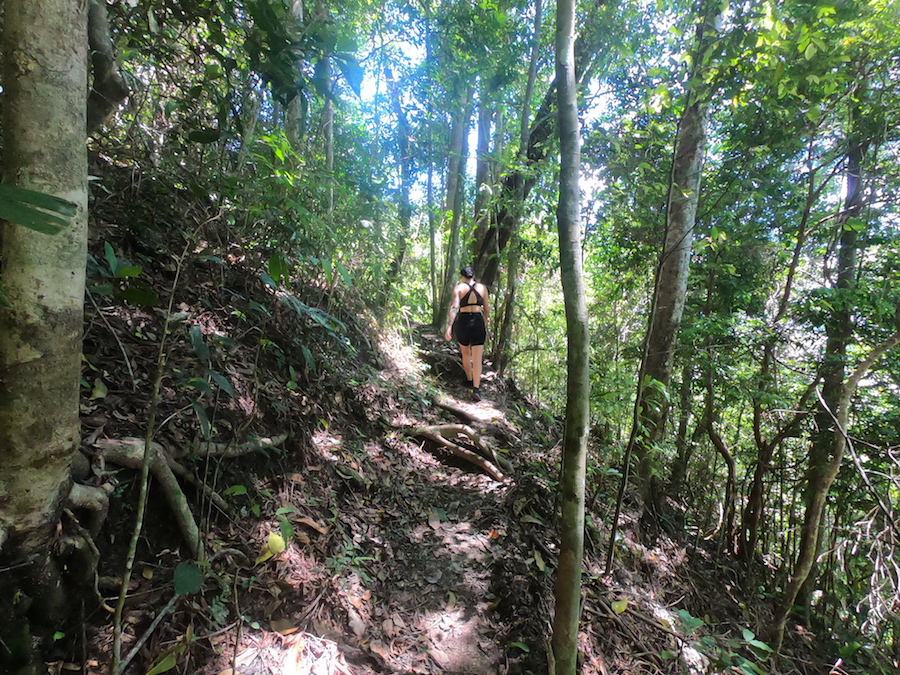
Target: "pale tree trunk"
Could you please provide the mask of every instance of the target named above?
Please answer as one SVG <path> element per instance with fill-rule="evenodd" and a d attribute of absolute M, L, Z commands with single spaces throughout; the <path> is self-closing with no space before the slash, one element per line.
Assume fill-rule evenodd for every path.
<path fill-rule="evenodd" d="M 46 561 L 61 501 L 68 494 L 70 461 L 80 442 L 79 391 L 87 231 L 86 97 L 87 93 L 87 4 L 73 0 L 5 0 L 2 43 L 3 103 L 3 177 L 8 184 L 59 196 L 79 206 L 73 224 L 56 236 L 43 235 L 15 224 L 3 223 L 0 281 L 10 306 L 0 309 L 0 478 L 0 567 L 36 554 L 39 561 Z M 7 569 L 0 580 L 0 624 L 12 619 L 20 630 L 28 629 L 11 616 L 10 582 L 16 583 Z M 46 563 L 20 569 L 33 578 L 48 574 Z M 52 621 L 54 608 L 42 605 L 38 596 L 35 609 Z M 37 588 L 40 593 L 55 591 L 55 587 Z"/>
<path fill-rule="evenodd" d="M 322 60 L 323 66 L 323 75 L 326 86 L 324 109 L 323 113 L 326 148 L 326 168 L 327 192 L 326 219 L 329 226 L 333 226 L 334 214 L 334 118 L 333 91 L 331 77 L 331 61 L 327 51 Z"/>
<path fill-rule="evenodd" d="M 566 422 L 560 482 L 561 499 L 560 548 L 555 589 L 555 610 L 551 645 L 555 675 L 575 675 L 577 668 L 579 623 L 581 612 L 581 582 L 584 535 L 585 482 L 590 389 L 588 324 L 581 249 L 579 172 L 580 168 L 580 134 L 577 104 L 574 52 L 575 0 L 560 0 L 557 6 L 556 45 L 556 69 L 559 86 L 558 123 L 560 142 L 560 194 L 557 214 L 562 282 L 566 313 L 568 348 Z"/>
<path fill-rule="evenodd" d="M 445 265 L 439 302 L 433 313 L 433 326 L 442 332 L 446 324 L 452 302 L 452 292 L 458 276 L 461 214 L 463 205 L 465 161 L 467 152 L 467 135 L 473 95 L 473 87 L 469 86 L 461 98 L 457 113 L 454 117 L 451 131 L 447 177 L 446 200 L 444 218 L 450 229 L 449 243 L 445 258 Z"/>
<path fill-rule="evenodd" d="M 635 435 L 634 451 L 638 460 L 638 485 L 648 518 L 646 522 L 654 529 L 659 525 L 658 512 L 662 502 L 661 482 L 658 478 L 658 459 L 652 449 L 664 434 L 668 410 L 664 389 L 669 388 L 675 340 L 679 330 L 685 302 L 692 240 L 699 195 L 708 120 L 708 109 L 712 88 L 702 82 L 706 51 L 714 38 L 721 11 L 719 3 L 715 3 L 710 16 L 704 15 L 699 22 L 693 51 L 695 67 L 691 70 L 685 104 L 676 135 L 666 212 L 665 234 L 655 281 L 654 294 L 638 388 L 638 404 L 642 414 L 636 423 L 641 425 L 643 431 Z"/>
<path fill-rule="evenodd" d="M 495 229 L 489 226 L 490 214 L 487 207 L 489 202 L 487 189 L 490 185 L 490 150 L 491 124 L 493 120 L 492 88 L 487 84 L 483 84 L 478 110 L 475 186 L 475 200 L 473 212 L 474 232 L 474 267 L 476 278 L 481 280 L 486 263 L 499 257 Z"/>

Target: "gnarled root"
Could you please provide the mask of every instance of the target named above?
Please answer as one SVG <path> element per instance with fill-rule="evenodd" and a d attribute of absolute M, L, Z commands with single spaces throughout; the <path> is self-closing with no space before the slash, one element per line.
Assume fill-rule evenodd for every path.
<path fill-rule="evenodd" d="M 166 457 L 161 445 L 152 441 L 149 447 L 150 457 L 150 471 L 161 486 L 185 541 L 188 545 L 191 555 L 195 557 L 199 554 L 200 534 L 187 500 L 169 464 L 170 460 Z M 105 460 L 125 467 L 139 470 L 142 464 L 144 451 L 144 440 L 136 438 L 125 438 L 123 439 L 99 439 L 95 445 L 101 452 Z"/>
<path fill-rule="evenodd" d="M 454 455 L 470 462 L 498 481 L 504 480 L 504 475 L 495 464 L 476 453 L 458 444 L 455 440 L 463 437 L 474 447 L 486 455 L 490 455 L 495 463 L 503 466 L 506 461 L 499 458 L 492 448 L 486 448 L 477 432 L 468 425 L 452 424 L 413 428 L 410 433 L 415 436 L 427 438 L 446 448 Z"/>
<path fill-rule="evenodd" d="M 166 453 L 160 443 L 150 442 L 150 470 L 162 488 L 184 539 L 187 543 L 193 556 L 199 553 L 200 533 L 187 500 L 178 482 L 177 477 L 187 480 L 205 492 L 212 502 L 220 509 L 227 510 L 227 503 L 208 486 L 194 477 L 190 471 Z M 141 468 L 144 451 L 144 439 L 129 437 L 121 439 L 99 439 L 95 444 L 105 461 L 136 470 Z M 263 438 L 236 445 L 211 443 L 204 446 L 198 454 L 226 458 L 234 458 L 254 451 L 279 445 L 287 439 L 286 434 L 273 438 Z"/>
<path fill-rule="evenodd" d="M 90 513 L 90 517 L 87 530 L 92 538 L 96 538 L 102 528 L 107 516 L 109 505 L 109 492 L 112 486 L 95 487 L 84 485 L 76 482 L 72 484 L 67 501 L 68 508 L 72 511 L 83 509 Z"/>

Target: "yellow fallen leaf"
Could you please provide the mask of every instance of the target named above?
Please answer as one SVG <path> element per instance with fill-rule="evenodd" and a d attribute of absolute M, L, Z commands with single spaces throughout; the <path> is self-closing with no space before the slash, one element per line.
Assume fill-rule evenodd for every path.
<path fill-rule="evenodd" d="M 266 547 L 259 556 L 256 561 L 257 564 L 264 561 L 285 550 L 286 546 L 284 539 L 278 534 L 274 532 L 270 533 Z"/>
<path fill-rule="evenodd" d="M 628 605 L 628 600 L 618 600 L 611 603 L 611 607 L 616 614 L 621 614 L 627 609 Z"/>

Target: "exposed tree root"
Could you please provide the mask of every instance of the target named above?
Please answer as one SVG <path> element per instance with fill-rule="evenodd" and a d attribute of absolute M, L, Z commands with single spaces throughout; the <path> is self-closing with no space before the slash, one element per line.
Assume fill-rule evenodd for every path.
<path fill-rule="evenodd" d="M 109 503 L 109 486 L 95 487 L 84 485 L 76 482 L 72 484 L 67 501 L 68 508 L 73 511 L 83 509 L 90 512 L 90 520 L 88 526 L 88 530 L 92 538 L 96 538 L 100 531 L 108 513 Z"/>
<path fill-rule="evenodd" d="M 504 475 L 495 464 L 476 453 L 458 444 L 455 440 L 462 437 L 484 454 L 491 457 L 496 464 L 509 468 L 509 462 L 497 456 L 493 449 L 483 444 L 480 435 L 473 429 L 467 425 L 453 424 L 444 424 L 425 427 L 418 427 L 411 429 L 410 433 L 415 436 L 425 437 L 446 448 L 454 455 L 470 462 L 498 481 L 504 480 Z"/>
<path fill-rule="evenodd" d="M 160 444 L 154 442 L 150 444 L 150 470 L 163 490 L 183 537 L 194 557 L 198 556 L 200 545 L 200 533 L 187 499 L 178 482 L 177 476 L 187 480 L 205 492 L 218 507 L 224 510 L 228 507 L 223 499 L 176 460 L 168 455 Z M 143 461 L 144 439 L 129 437 L 121 439 L 101 439 L 94 443 L 104 460 L 128 468 L 139 470 Z M 283 435 L 271 439 L 265 438 L 238 445 L 211 443 L 204 446 L 202 454 L 223 458 L 234 458 L 264 448 L 277 446 L 288 437 Z M 185 451 L 182 456 L 189 454 Z"/>

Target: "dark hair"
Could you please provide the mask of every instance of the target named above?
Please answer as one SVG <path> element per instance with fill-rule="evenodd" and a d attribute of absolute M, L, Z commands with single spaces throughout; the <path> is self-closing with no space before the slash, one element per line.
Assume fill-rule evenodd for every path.
<path fill-rule="evenodd" d="M 460 268 L 460 275 L 471 280 L 474 276 L 474 271 L 472 266 L 468 265 Z"/>

